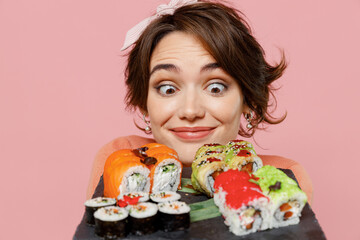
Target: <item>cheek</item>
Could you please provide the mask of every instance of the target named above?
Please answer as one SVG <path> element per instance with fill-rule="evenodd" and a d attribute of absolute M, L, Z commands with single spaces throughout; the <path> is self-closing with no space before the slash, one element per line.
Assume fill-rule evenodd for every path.
<path fill-rule="evenodd" d="M 209 111 L 213 117 L 224 124 L 231 124 L 238 126 L 239 120 L 241 115 L 243 111 L 243 104 L 241 96 L 238 94 L 234 95 L 228 96 L 230 97 L 219 98 L 215 100 L 210 104 L 208 104 L 209 108 L 208 106 Z"/>
<path fill-rule="evenodd" d="M 151 121 L 151 125 L 153 129 L 154 129 L 158 128 L 166 123 L 174 114 L 176 110 L 176 102 L 173 101 L 169 99 L 161 99 L 156 96 L 154 96 L 154 94 L 149 93 L 148 97 L 147 102 L 148 113 Z"/>

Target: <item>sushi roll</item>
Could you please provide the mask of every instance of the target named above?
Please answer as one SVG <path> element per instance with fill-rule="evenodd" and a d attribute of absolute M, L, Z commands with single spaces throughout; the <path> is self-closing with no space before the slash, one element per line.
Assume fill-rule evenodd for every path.
<path fill-rule="evenodd" d="M 145 149 L 146 149 L 145 152 L 147 156 L 151 157 L 155 155 L 156 154 L 161 153 L 165 153 L 171 155 L 176 158 L 178 158 L 178 154 L 177 153 L 174 149 L 170 148 L 165 145 L 157 143 L 148 143 L 150 144 L 143 145 L 142 148 Z"/>
<path fill-rule="evenodd" d="M 195 161 L 200 158 L 204 156 L 210 156 L 208 155 L 216 156 L 221 154 L 224 152 L 225 146 L 218 143 L 213 143 L 211 144 L 205 144 L 197 150 L 196 154 L 195 155 Z"/>
<path fill-rule="evenodd" d="M 136 205 L 136 204 L 141 202 L 145 202 L 149 200 L 149 193 L 143 192 L 133 192 L 122 195 L 122 198 L 118 199 L 117 204 L 120 207 L 125 207 L 129 205 Z"/>
<path fill-rule="evenodd" d="M 125 161 L 113 166 L 112 166 L 111 170 L 108 175 L 103 174 L 104 186 L 104 197 L 110 197 L 120 199 L 126 194 L 134 192 L 144 192 L 149 193 L 150 189 L 150 178 L 149 176 L 150 172 L 147 166 L 137 161 Z"/>
<path fill-rule="evenodd" d="M 95 223 L 94 216 L 94 212 L 100 208 L 102 207 L 111 206 L 115 206 L 116 202 L 116 199 L 112 198 L 101 197 L 97 197 L 97 198 L 90 199 L 88 200 L 84 203 L 85 207 L 86 222 L 91 225 L 94 225 Z"/>
<path fill-rule="evenodd" d="M 167 202 L 176 201 L 180 199 L 181 197 L 181 195 L 175 192 L 169 191 L 162 191 L 164 192 L 159 192 L 150 194 L 150 198 L 153 202 L 158 203 Z"/>
<path fill-rule="evenodd" d="M 166 202 L 160 203 L 158 204 L 159 212 L 159 225 L 162 230 L 166 232 L 168 232 L 180 230 L 185 230 L 189 228 L 190 224 L 190 207 L 184 202 L 178 201 L 175 201 L 171 202 Z"/>
<path fill-rule="evenodd" d="M 270 207 L 271 223 L 270 228 L 274 228 L 291 225 L 299 223 L 302 210 L 307 202 L 307 197 L 305 193 L 300 189 L 295 181 L 287 176 L 284 172 L 272 166 L 266 165 L 257 171 L 255 174 L 259 179 L 257 181 L 262 191 L 270 198 L 271 202 Z"/>
<path fill-rule="evenodd" d="M 192 170 L 191 181 L 193 186 L 195 190 L 205 193 L 208 197 L 213 197 L 214 190 L 213 185 L 216 178 L 219 174 L 225 170 L 226 165 L 224 161 L 223 161 L 221 157 L 215 157 L 212 155 L 207 155 L 209 156 L 204 155 L 204 156 L 198 159 L 192 163 Z"/>
<path fill-rule="evenodd" d="M 125 237 L 127 234 L 127 223 L 128 211 L 124 208 L 109 206 L 111 207 L 104 207 L 99 209 L 94 213 L 95 223 L 95 232 L 98 236 L 103 237 L 106 239 L 113 239 L 119 237 Z"/>
<path fill-rule="evenodd" d="M 241 236 L 258 231 L 267 229 L 269 225 L 269 210 L 268 208 L 269 198 L 262 194 L 260 189 L 257 184 L 251 182 L 252 177 L 247 172 L 236 170 L 229 170 L 221 174 L 216 178 L 214 186 L 216 190 L 214 196 L 214 201 L 225 219 L 225 224 L 229 226 L 229 230 L 236 235 Z"/>
<path fill-rule="evenodd" d="M 109 156 L 106 161 L 104 167 L 103 179 L 104 181 L 104 196 L 120 199 L 122 198 L 124 194 L 141 191 L 142 192 L 177 191 L 176 190 L 181 188 L 182 163 L 179 161 L 177 152 L 163 144 L 155 143 L 150 143 L 135 149 L 123 149 L 116 151 Z"/>
<path fill-rule="evenodd" d="M 137 202 L 145 202 L 149 200 L 149 193 L 145 192 L 129 192 L 131 193 L 124 194 L 122 200 L 124 200 L 124 198 L 136 199 Z"/>
<path fill-rule="evenodd" d="M 157 231 L 157 215 L 158 209 L 157 204 L 152 203 L 148 202 L 142 202 L 144 203 L 139 203 L 135 205 L 130 206 L 129 211 L 129 216 L 130 214 L 129 220 L 130 232 L 135 235 L 143 235 L 150 234 L 156 231 Z"/>
<path fill-rule="evenodd" d="M 226 164 L 228 169 L 236 169 L 249 172 L 250 173 L 256 172 L 260 168 L 263 166 L 262 160 L 258 157 L 251 143 L 246 141 L 240 140 L 233 140 L 228 143 L 224 151 L 225 155 L 225 159 L 224 160 Z"/>
<path fill-rule="evenodd" d="M 181 176 L 183 167 L 181 162 L 179 161 L 177 157 L 167 153 L 157 153 L 153 155 L 152 154 L 152 158 L 156 159 L 156 163 L 151 166 L 150 176 L 151 182 L 151 192 L 172 191 L 177 191 L 181 186 Z"/>

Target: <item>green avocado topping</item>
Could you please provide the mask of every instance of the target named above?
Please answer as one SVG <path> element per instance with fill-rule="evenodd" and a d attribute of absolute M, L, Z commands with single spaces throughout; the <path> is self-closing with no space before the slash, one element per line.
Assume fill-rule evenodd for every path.
<path fill-rule="evenodd" d="M 264 194 L 266 194 L 275 202 L 281 201 L 285 198 L 290 199 L 295 196 L 302 195 L 306 197 L 305 193 L 298 187 L 296 181 L 287 176 L 284 172 L 270 165 L 266 165 L 256 171 L 255 175 L 260 179 L 257 182 Z"/>

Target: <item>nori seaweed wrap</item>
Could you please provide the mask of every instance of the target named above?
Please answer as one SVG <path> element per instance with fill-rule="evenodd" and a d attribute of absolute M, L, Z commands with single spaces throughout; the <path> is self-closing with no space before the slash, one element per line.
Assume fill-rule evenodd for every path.
<path fill-rule="evenodd" d="M 173 202 L 168 202 L 160 203 L 158 204 L 159 210 L 159 223 L 160 229 L 161 229 L 166 232 L 176 231 L 181 230 L 185 230 L 189 228 L 190 224 L 190 208 L 185 202 L 175 201 Z"/>
<path fill-rule="evenodd" d="M 143 202 L 145 203 L 139 203 L 130 207 L 129 210 L 130 217 L 129 218 L 129 224 L 130 232 L 135 235 L 143 235 L 150 234 L 158 230 L 157 223 L 157 215 L 158 209 L 157 204 L 152 203 L 148 202 Z"/>
<path fill-rule="evenodd" d="M 86 220 L 87 224 L 91 225 L 95 225 L 94 212 L 97 210 L 102 207 L 111 206 L 115 206 L 116 204 L 116 199 L 103 197 L 99 197 L 91 199 L 87 200 L 84 204 L 85 206 Z"/>
<path fill-rule="evenodd" d="M 127 234 L 127 222 L 128 212 L 125 208 L 115 207 L 106 207 L 98 209 L 94 214 L 95 220 L 95 232 L 98 236 L 103 237 L 107 239 L 115 239 L 118 237 L 125 237 Z"/>

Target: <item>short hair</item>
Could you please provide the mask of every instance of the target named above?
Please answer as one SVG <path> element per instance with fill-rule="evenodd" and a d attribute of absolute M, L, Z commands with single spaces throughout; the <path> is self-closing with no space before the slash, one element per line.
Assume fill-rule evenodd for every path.
<path fill-rule="evenodd" d="M 150 61 L 153 51 L 161 39 L 166 35 L 172 32 L 178 31 L 188 33 L 200 40 L 204 47 L 212 56 L 220 67 L 228 74 L 234 78 L 240 87 L 244 98 L 244 102 L 254 113 L 254 117 L 251 122 L 254 128 L 247 130 L 240 126 L 239 134 L 246 137 L 252 136 L 256 128 L 259 128 L 259 124 L 263 122 L 271 124 L 276 124 L 281 122 L 285 119 L 286 114 L 278 119 L 271 116 L 269 100 L 271 95 L 275 98 L 273 94 L 273 88 L 269 85 L 282 75 L 287 66 L 283 52 L 280 62 L 275 65 L 270 65 L 265 59 L 265 54 L 263 49 L 252 34 L 250 26 L 244 19 L 244 15 L 238 10 L 217 2 L 203 1 L 177 8 L 172 15 L 163 15 L 150 23 L 135 43 L 133 49 L 129 52 L 127 66 L 125 72 L 125 77 L 128 90 L 125 99 L 128 109 L 134 110 L 138 108 L 147 112 L 147 101 L 150 73 Z"/>

